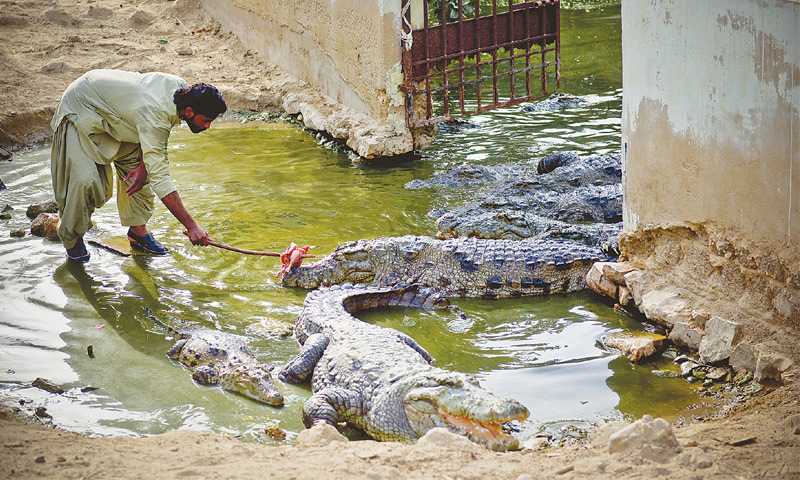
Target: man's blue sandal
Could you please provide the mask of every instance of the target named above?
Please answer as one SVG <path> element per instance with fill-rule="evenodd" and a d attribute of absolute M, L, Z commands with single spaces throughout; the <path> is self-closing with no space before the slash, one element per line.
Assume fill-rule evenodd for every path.
<path fill-rule="evenodd" d="M 169 250 L 160 243 L 154 239 L 151 233 L 148 232 L 144 237 L 133 234 L 129 229 L 127 234 L 131 247 L 141 249 L 148 253 L 155 255 L 165 255 L 169 253 Z"/>
<path fill-rule="evenodd" d="M 71 248 L 66 248 L 66 253 L 68 260 L 82 263 L 89 262 L 90 256 L 83 241 L 83 237 L 79 237 L 75 245 Z"/>

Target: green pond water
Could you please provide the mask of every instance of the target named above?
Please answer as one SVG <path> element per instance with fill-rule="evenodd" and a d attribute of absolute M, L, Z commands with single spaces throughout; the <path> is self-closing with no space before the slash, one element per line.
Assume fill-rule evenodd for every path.
<path fill-rule="evenodd" d="M 300 311 L 306 291 L 282 288 L 274 275 L 280 263 L 275 258 L 251 256 L 189 245 L 178 222 L 159 203 L 149 228 L 173 253 L 165 257 L 121 257 L 90 246 L 91 260 L 87 265 L 66 264 L 62 245 L 36 237 L 10 238 L 9 230 L 30 227 L 24 211 L 29 204 L 51 198 L 48 146 L 15 155 L 13 162 L 0 164 L 0 177 L 9 189 L 0 193 L 0 203 L 14 206 L 13 218 L 0 223 L 0 402 L 29 412 L 43 406 L 56 425 L 74 431 L 100 435 L 149 435 L 182 428 L 210 430 L 252 439 L 262 437 L 263 424 L 275 423 L 287 430 L 289 442 L 302 430 L 301 406 L 310 393 L 308 386 L 279 385 L 287 400 L 282 408 L 269 407 L 219 389 L 195 385 L 188 371 L 164 356 L 171 344 L 143 311 L 148 306 L 162 321 L 176 326 L 188 322 L 251 336 L 253 350 L 264 361 L 280 367 L 300 350 L 294 339 L 263 336 L 258 326 L 273 320 L 289 326 Z M 169 152 L 172 176 L 189 211 L 215 240 L 243 248 L 280 251 L 291 241 L 312 246 L 311 252 L 322 257 L 342 242 L 362 238 L 435 233 L 434 220 L 426 215 L 433 208 L 450 206 L 468 200 L 463 191 L 404 189 L 403 184 L 463 163 L 497 164 L 539 157 L 558 150 L 576 150 L 584 154 L 618 152 L 620 141 L 621 83 L 619 5 L 562 10 L 562 92 L 584 96 L 589 102 L 583 108 L 533 114 L 516 107 L 470 117 L 471 127 L 440 133 L 434 145 L 418 158 L 391 167 L 352 163 L 346 154 L 321 147 L 307 132 L 288 124 L 220 124 L 198 136 L 181 127 L 172 134 Z M 691 385 L 662 371 L 673 371 L 669 359 L 638 366 L 601 346 L 605 335 L 623 329 L 642 329 L 639 323 L 616 312 L 590 292 L 507 300 L 455 299 L 468 320 L 440 311 L 401 309 L 362 312 L 362 320 L 408 332 L 436 357 L 436 366 L 475 374 L 487 390 L 522 401 L 532 412 L 517 434 L 522 440 L 542 431 L 557 435 L 570 425 L 584 430 L 609 419 L 636 418 L 646 413 L 675 419 L 700 400 Z M 124 235 L 113 200 L 94 214 L 98 236 Z M 64 395 L 54 395 L 29 385 L 40 376 L 66 388 Z M 95 358 L 86 354 L 90 344 Z"/>

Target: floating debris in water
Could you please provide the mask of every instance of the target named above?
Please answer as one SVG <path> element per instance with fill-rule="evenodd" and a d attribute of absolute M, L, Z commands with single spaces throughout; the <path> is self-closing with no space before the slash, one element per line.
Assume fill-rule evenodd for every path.
<path fill-rule="evenodd" d="M 274 439 L 279 440 L 283 440 L 286 438 L 286 434 L 285 430 L 274 424 L 266 424 L 264 427 L 264 432 Z"/>
<path fill-rule="evenodd" d="M 36 387 L 49 392 L 59 394 L 64 393 L 63 388 L 51 382 L 40 377 L 38 377 L 32 382 L 32 386 Z"/>

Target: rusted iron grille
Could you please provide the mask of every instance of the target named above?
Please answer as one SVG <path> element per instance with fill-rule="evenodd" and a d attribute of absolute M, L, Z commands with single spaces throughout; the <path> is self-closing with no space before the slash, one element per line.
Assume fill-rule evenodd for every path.
<path fill-rule="evenodd" d="M 404 84 L 401 88 L 405 95 L 408 128 L 424 127 L 453 118 L 513 105 L 543 97 L 557 90 L 560 80 L 560 6 L 558 0 L 544 0 L 515 3 L 511 0 L 446 0 L 416 0 L 403 0 L 403 58 Z M 412 8 L 422 6 L 423 28 L 412 29 Z"/>

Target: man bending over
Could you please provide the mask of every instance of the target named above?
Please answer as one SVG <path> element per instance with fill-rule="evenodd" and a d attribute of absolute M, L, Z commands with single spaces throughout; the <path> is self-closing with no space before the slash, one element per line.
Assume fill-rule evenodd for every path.
<path fill-rule="evenodd" d="M 185 208 L 168 174 L 167 144 L 171 129 L 184 120 L 194 134 L 206 130 L 217 116 L 226 111 L 226 104 L 215 87 L 202 83 L 191 85 L 179 77 L 164 73 L 138 73 L 115 70 L 91 70 L 75 80 L 63 93 L 51 123 L 54 132 L 51 159 L 52 182 L 60 213 L 58 233 L 71 261 L 86 262 L 89 256 L 82 237 L 91 227 L 91 214 L 112 197 L 112 162 L 116 171 L 118 209 L 122 225 L 129 227 L 128 236 L 131 246 L 156 255 L 169 253 L 147 230 L 146 225 L 154 210 L 154 193 L 184 226 L 193 245 L 207 246 L 210 239 Z"/>

